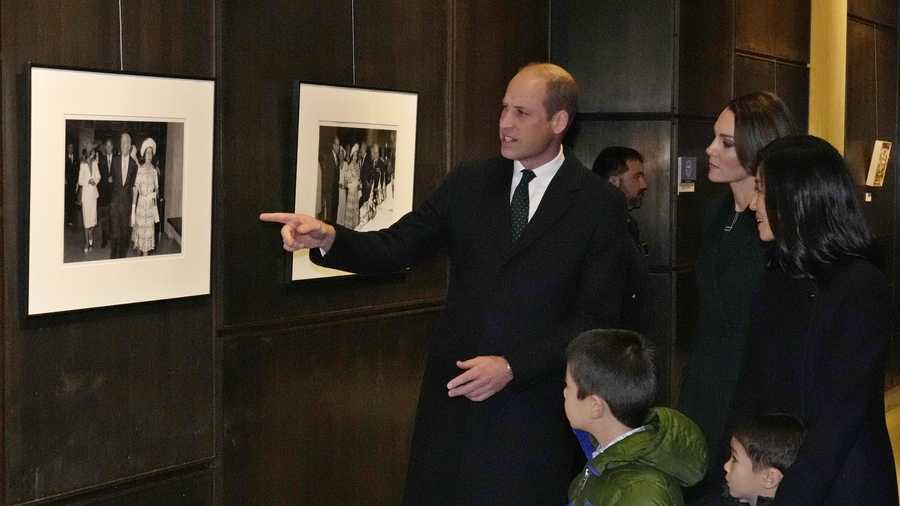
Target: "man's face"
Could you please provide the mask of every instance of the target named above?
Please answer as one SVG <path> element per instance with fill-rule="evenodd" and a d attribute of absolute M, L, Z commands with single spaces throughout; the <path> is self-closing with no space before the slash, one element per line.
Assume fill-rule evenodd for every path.
<path fill-rule="evenodd" d="M 340 145 L 339 140 L 337 136 L 335 136 L 333 140 L 332 148 L 334 153 L 338 153 L 340 149 Z"/>
<path fill-rule="evenodd" d="M 72 144 L 67 144 L 67 149 L 66 147 L 67 155 L 69 156 L 73 156 L 74 154 L 74 145 Z"/>
<path fill-rule="evenodd" d="M 371 150 L 372 158 L 377 160 L 380 156 L 379 146 L 376 144 L 372 146 Z"/>
<path fill-rule="evenodd" d="M 126 134 L 122 134 L 120 141 L 121 155 L 124 156 L 129 156 L 131 149 L 131 140 L 130 135 Z"/>
<path fill-rule="evenodd" d="M 641 206 L 643 197 L 646 192 L 648 187 L 646 177 L 644 172 L 643 163 L 637 160 L 626 160 L 627 171 L 617 176 L 610 176 L 610 182 L 621 190 L 625 197 L 629 208 L 636 209 Z"/>
<path fill-rule="evenodd" d="M 499 134 L 501 146 L 501 153 L 504 158 L 520 161 L 527 169 L 533 169 L 557 157 L 561 136 L 566 127 L 567 113 L 560 111 L 549 117 L 544 105 L 546 93 L 546 85 L 543 79 L 532 72 L 525 71 L 518 74 L 510 81 L 503 99 L 499 123 Z"/>
<path fill-rule="evenodd" d="M 113 150 L 113 145 L 111 140 L 107 139 L 104 144 L 103 148 L 106 155 L 108 155 L 112 154 Z"/>

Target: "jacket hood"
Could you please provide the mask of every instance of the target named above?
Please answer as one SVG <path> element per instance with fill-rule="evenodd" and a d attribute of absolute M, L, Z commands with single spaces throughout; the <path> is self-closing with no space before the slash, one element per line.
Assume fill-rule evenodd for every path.
<path fill-rule="evenodd" d="M 645 423 L 648 429 L 634 434 L 618 442 L 591 461 L 593 469 L 602 474 L 604 470 L 638 462 L 654 468 L 672 477 L 683 486 L 690 486 L 700 481 L 705 474 L 707 463 L 707 450 L 703 434 L 697 425 L 687 417 L 674 409 L 659 407 L 651 410 Z"/>

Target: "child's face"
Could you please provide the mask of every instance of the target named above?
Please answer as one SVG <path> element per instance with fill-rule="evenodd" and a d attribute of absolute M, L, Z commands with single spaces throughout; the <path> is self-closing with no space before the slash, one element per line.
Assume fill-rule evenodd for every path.
<path fill-rule="evenodd" d="M 571 375 L 569 368 L 567 366 L 565 381 L 565 387 L 563 391 L 565 412 L 571 426 L 576 429 L 584 430 L 588 430 L 588 424 L 590 409 L 590 404 L 591 396 L 587 396 L 583 399 L 578 399 L 577 393 L 578 389 Z"/>
<path fill-rule="evenodd" d="M 733 436 L 730 441 L 731 451 L 731 456 L 724 465 L 729 492 L 732 497 L 739 499 L 753 500 L 761 495 L 766 496 L 769 491 L 765 485 L 766 475 L 766 470 L 754 471 L 752 464 L 744 446 L 737 440 Z"/>

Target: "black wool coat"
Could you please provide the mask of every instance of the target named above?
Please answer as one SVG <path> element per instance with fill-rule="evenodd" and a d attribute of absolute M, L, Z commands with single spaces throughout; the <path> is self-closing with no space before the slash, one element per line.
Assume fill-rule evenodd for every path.
<path fill-rule="evenodd" d="M 547 189 L 537 211 L 514 244 L 511 239 L 509 200 L 513 162 L 501 159 L 467 163 L 455 169 L 425 203 L 385 231 L 358 233 L 339 227 L 334 244 L 324 259 L 316 249 L 310 254 L 315 263 L 362 273 L 382 273 L 405 269 L 425 255 L 443 249 L 449 256 L 449 282 L 446 305 L 428 342 L 428 357 L 420 394 L 404 501 L 408 505 L 558 505 L 566 503 L 567 487 L 575 469 L 577 447 L 564 414 L 562 391 L 564 380 L 564 348 L 572 337 L 581 330 L 618 325 L 623 289 L 622 254 L 626 238 L 624 200 L 617 191 L 571 157 L 566 160 Z M 446 383 L 461 372 L 454 362 L 482 355 L 505 355 L 515 376 L 505 388 L 484 402 L 448 397 Z"/>
<path fill-rule="evenodd" d="M 779 269 L 767 271 L 761 280 L 760 290 L 753 303 L 746 363 L 735 399 L 734 420 L 740 420 L 752 415 L 780 412 L 793 414 L 805 422 L 807 433 L 798 457 L 778 489 L 774 504 L 795 506 L 812 505 L 847 506 L 896 506 L 898 502 L 895 468 L 885 422 L 884 399 L 884 377 L 889 338 L 893 333 L 894 314 L 887 279 L 872 263 L 854 258 L 835 266 L 819 281 L 792 278 Z"/>
<path fill-rule="evenodd" d="M 710 202 L 705 215 L 701 250 L 696 265 L 696 278 L 698 303 L 697 330 L 690 344 L 689 360 L 683 374 L 678 407 L 686 415 L 696 422 L 707 438 L 709 464 L 706 479 L 686 493 L 689 503 L 711 490 L 718 493 L 723 483 L 724 473 L 722 466 L 728 456 L 728 438 L 725 432 L 746 346 L 752 296 L 756 289 L 765 264 L 765 246 L 759 238 L 753 211 L 746 210 L 738 215 L 736 222 L 733 195 L 729 192 Z"/>

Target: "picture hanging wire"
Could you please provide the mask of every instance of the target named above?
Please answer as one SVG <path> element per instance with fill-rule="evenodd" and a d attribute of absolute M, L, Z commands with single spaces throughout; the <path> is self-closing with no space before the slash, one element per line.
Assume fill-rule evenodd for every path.
<path fill-rule="evenodd" d="M 355 49 L 355 1 L 351 0 L 351 33 L 352 55 L 351 61 L 352 63 L 352 84 L 356 87 L 356 75 L 355 56 L 356 58 Z"/>
<path fill-rule="evenodd" d="M 120 71 L 124 71 L 124 62 L 123 39 L 123 27 L 122 4 L 122 0 L 118 0 L 118 8 L 119 30 L 119 45 L 120 67 Z"/>

